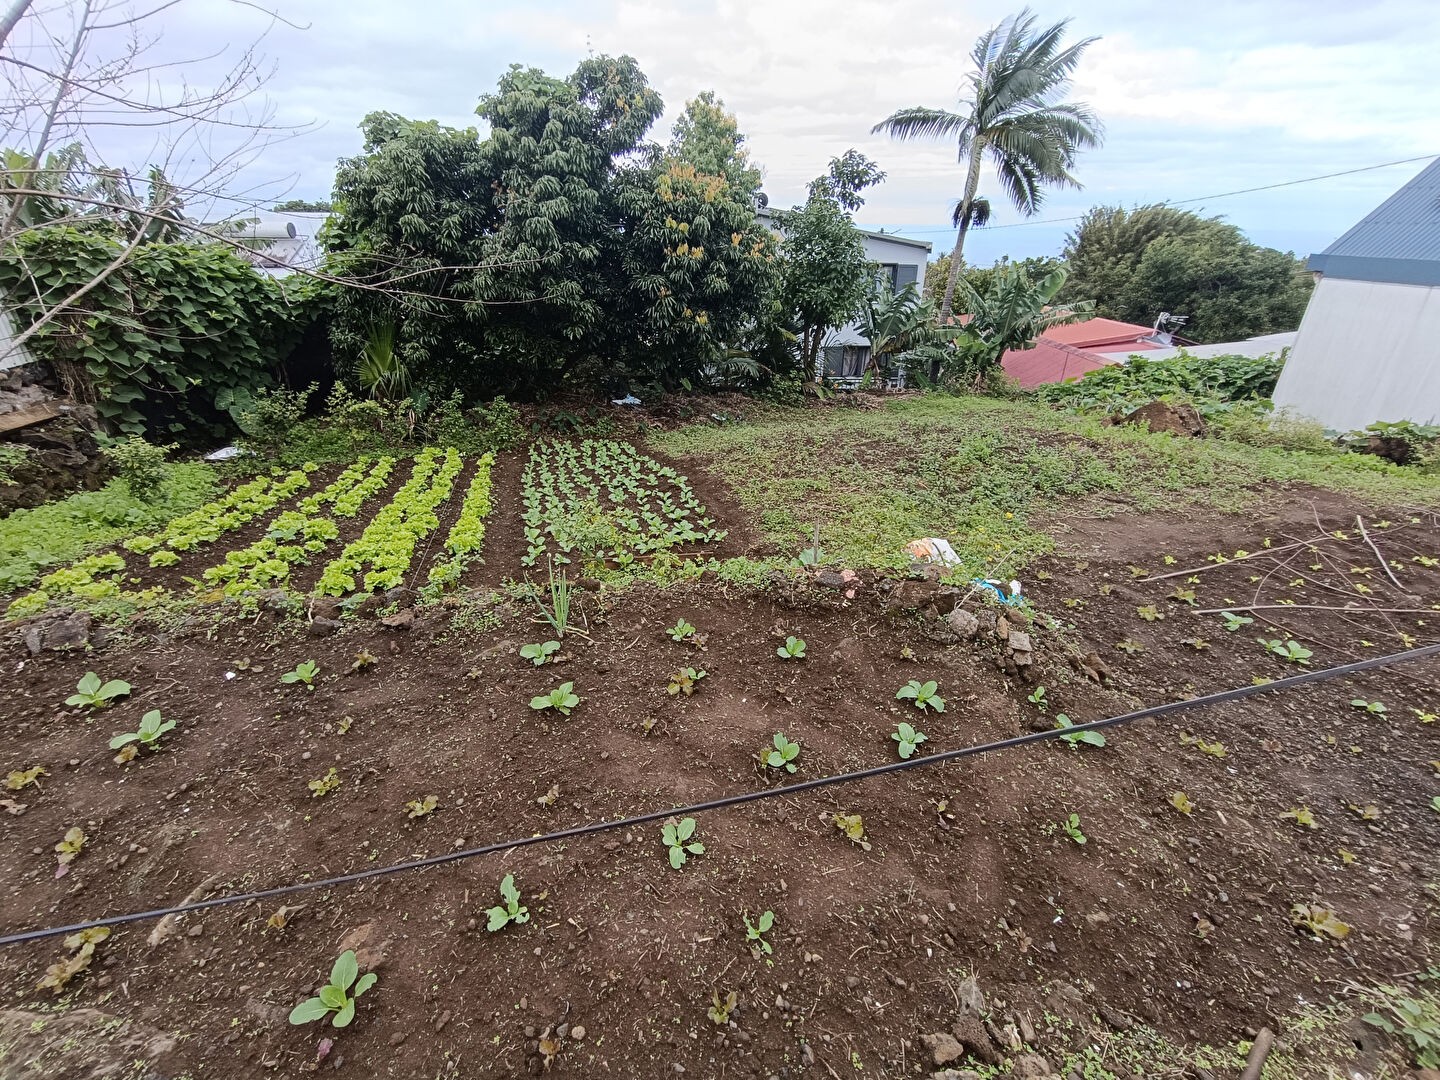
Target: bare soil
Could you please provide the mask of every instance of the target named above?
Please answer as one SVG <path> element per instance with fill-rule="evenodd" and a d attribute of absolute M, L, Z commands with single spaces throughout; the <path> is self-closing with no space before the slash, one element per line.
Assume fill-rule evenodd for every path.
<path fill-rule="evenodd" d="M 266 926 L 278 905 L 225 907 L 179 920 L 152 946 L 153 921 L 118 930 L 58 1000 L 35 984 L 64 951 L 57 939 L 8 949 L 0 986 L 21 1017 L 60 1005 L 122 1019 L 73 1052 L 31 1029 L 0 1062 L 2 1073 L 86 1076 L 95 1039 L 158 1076 L 235 1077 L 310 1072 L 327 1037 L 323 1068 L 364 1077 L 636 1076 L 904 1076 L 933 1067 L 919 1037 L 956 1025 L 966 975 L 987 991 L 994 1033 L 1023 1016 L 1043 1050 L 1063 1039 L 1059 1016 L 1078 1000 L 1077 1023 L 1148 1024 L 1178 1042 L 1229 1044 L 1345 987 L 1424 967 L 1435 929 L 1440 728 L 1416 715 L 1434 710 L 1440 664 L 1430 661 L 1111 731 L 1104 749 L 1051 743 L 699 816 L 705 853 L 672 870 L 657 825 L 537 847 L 290 898 L 283 930 Z M 582 594 L 587 634 L 568 636 L 558 663 L 535 669 L 516 650 L 546 636 L 521 609 L 482 630 L 455 601 L 422 610 L 406 631 L 351 617 L 339 636 L 311 638 L 302 623 L 236 619 L 148 639 L 133 633 L 92 654 L 31 656 L 7 639 L 4 771 L 44 764 L 49 775 L 12 797 L 26 809 L 5 819 L 0 928 L 21 930 L 316 878 L 790 782 L 756 760 L 777 730 L 802 743 L 798 780 L 895 760 L 891 731 L 905 719 L 930 736 L 921 753 L 990 741 L 1051 724 L 1060 710 L 1076 722 L 1300 670 L 1263 650 L 1255 638 L 1294 637 L 1313 650 L 1312 667 L 1435 641 L 1433 618 L 1372 610 L 1440 604 L 1440 571 L 1412 560 L 1440 556 L 1440 532 L 1428 515 L 1364 513 L 1404 588 L 1392 586 L 1363 542 L 1336 539 L 1234 561 L 1235 554 L 1354 528 L 1355 506 L 1301 495 L 1251 518 L 1151 517 L 1069 523 L 1058 555 L 1027 573 L 1038 678 L 1007 677 L 1001 641 L 956 641 L 942 617 L 902 609 L 891 581 L 865 579 L 852 598 L 809 582 L 750 592 L 717 584 Z M 350 945 L 381 976 L 350 1029 L 288 1026 L 285 1017 Z M 515 574 L 516 456 L 501 459 L 482 581 Z M 105 742 L 155 707 L 179 723 L 160 749 L 118 766 Z M 86 670 L 133 683 L 133 695 L 94 715 L 62 704 Z M 531 921 L 487 934 L 485 914 L 505 873 L 514 873 Z M 1342 942 L 1296 933 L 1292 904 L 1324 903 L 1353 929 Z M 1194 609 L 1295 600 L 1236 632 Z M 946 711 L 925 714 L 893 696 L 911 678 L 938 680 Z M 774 911 L 773 956 L 753 957 L 740 918 Z M 583 702 L 568 719 L 527 704 L 567 680 Z M 75 825 L 89 838 L 66 875 L 56 879 L 54 845 Z M 833 813 L 862 814 L 871 850 L 852 844 L 829 821 Z M 708 672 L 692 698 L 667 693 L 668 676 L 684 665 Z M 306 658 L 322 670 L 313 691 L 278 678 Z M 682 616 L 706 635 L 702 645 L 675 644 L 663 631 Z M 805 660 L 781 661 L 774 650 L 788 633 L 807 640 Z M 705 1008 L 734 989 L 732 1025 L 712 1024 Z M 719 480 L 690 473 L 698 492 L 720 511 Z M 306 788 L 333 766 L 342 784 L 321 798 Z M 432 793 L 440 808 L 412 821 L 405 803 Z M 1058 824 L 1076 812 L 1087 843 L 1074 843 Z M 1280 816 L 1302 806 L 1314 812 L 1315 830 Z M 1195 567 L 1199 583 L 1145 577 Z M 1225 757 L 1203 754 L 1188 736 L 1224 744 Z M 1047 712 L 1026 701 L 1036 682 L 1047 687 Z M 547 1063 L 539 1039 L 549 1029 L 559 1051 Z M 1354 697 L 1385 704 L 1383 715 L 1351 706 Z M 1195 804 L 1189 816 L 1170 805 L 1180 790 Z M 349 673 L 361 649 L 379 661 Z M 1305 604 L 1359 605 L 1339 613 Z"/>

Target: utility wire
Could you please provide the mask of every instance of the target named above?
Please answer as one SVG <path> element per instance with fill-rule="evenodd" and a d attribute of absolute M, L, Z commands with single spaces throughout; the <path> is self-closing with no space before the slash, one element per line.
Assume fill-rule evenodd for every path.
<path fill-rule="evenodd" d="M 1238 687 L 1187 700 L 1166 703 L 1066 728 L 1056 728 L 778 787 L 735 794 L 695 804 L 608 821 L 597 822 L 545 834 L 522 837 L 411 861 L 315 880 L 151 910 L 106 917 L 68 925 L 11 933 L 0 937 L 0 947 L 74 933 L 91 928 L 116 926 L 344 885 L 540 844 L 550 843 L 786 796 L 930 766 L 1138 721 L 1195 710 L 1397 664 L 1440 655 L 1440 643 L 1296 675 L 1268 683 Z"/>
<path fill-rule="evenodd" d="M 1246 194 L 1267 191 L 1401 165 L 1431 160 L 1440 155 L 1430 154 L 1292 180 L 1187 199 L 1165 200 L 1155 205 L 1161 206 L 1180 206 Z M 988 232 L 1001 229 L 1072 222 L 1082 220 L 1086 214 L 1073 216 L 1039 219 L 1031 219 L 1010 223 L 985 226 L 983 231 Z M 905 233 L 951 233 L 956 231 L 955 227 L 941 228 L 909 228 L 901 226 Z"/>

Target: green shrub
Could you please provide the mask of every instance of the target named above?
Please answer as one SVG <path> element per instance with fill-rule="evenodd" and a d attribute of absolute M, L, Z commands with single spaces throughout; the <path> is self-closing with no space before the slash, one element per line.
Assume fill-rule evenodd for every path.
<path fill-rule="evenodd" d="M 1226 355 L 1204 358 L 1191 356 L 1182 350 L 1174 359 L 1150 360 L 1138 355 L 1127 362 L 1089 372 L 1077 380 L 1041 387 L 1036 395 L 1043 402 L 1072 411 L 1124 412 L 1161 397 L 1196 399 L 1198 403 L 1267 399 L 1272 393 L 1284 364 L 1283 356 L 1268 354 L 1255 358 L 1238 355 Z"/>
<path fill-rule="evenodd" d="M 1210 416 L 1212 433 L 1222 438 L 1252 446 L 1316 453 L 1338 453 L 1338 448 L 1321 423 L 1298 415 L 1289 410 L 1271 412 L 1267 402 L 1244 402 Z"/>
<path fill-rule="evenodd" d="M 165 472 L 166 456 L 177 444 L 159 445 L 151 444 L 138 435 L 131 435 L 103 447 L 102 453 L 133 497 L 148 502 L 160 497 L 160 488 Z"/>
<path fill-rule="evenodd" d="M 10 443 L 0 443 L 0 486 L 16 485 L 15 472 L 22 467 L 28 459 L 30 448 L 22 444 Z"/>
<path fill-rule="evenodd" d="M 305 389 L 261 388 L 255 392 L 249 405 L 241 410 L 236 419 L 241 432 L 267 454 L 274 454 L 289 440 L 304 417 L 310 398 L 318 388 L 318 384 L 312 383 Z"/>

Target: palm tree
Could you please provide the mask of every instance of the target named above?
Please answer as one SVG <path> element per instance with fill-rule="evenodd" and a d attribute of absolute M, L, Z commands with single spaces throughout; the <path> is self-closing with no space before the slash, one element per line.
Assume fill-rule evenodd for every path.
<path fill-rule="evenodd" d="M 950 275 L 938 315 L 943 322 L 950 316 L 967 230 L 989 218 L 976 213 L 981 164 L 987 157 L 996 170 L 1001 187 L 1012 203 L 1027 217 L 1039 209 L 1046 185 L 1079 186 L 1070 171 L 1079 150 L 1099 145 L 1102 126 L 1086 105 L 1063 100 L 1070 87 L 1071 75 L 1093 37 L 1063 48 L 1067 20 L 1037 31 L 1035 17 L 1027 8 L 980 36 L 971 54 L 976 69 L 969 76 L 969 94 L 961 103 L 961 112 L 917 106 L 897 111 L 872 129 L 899 138 L 955 138 L 959 161 L 969 163 L 964 191 L 953 217 L 959 231 L 951 258 Z"/>

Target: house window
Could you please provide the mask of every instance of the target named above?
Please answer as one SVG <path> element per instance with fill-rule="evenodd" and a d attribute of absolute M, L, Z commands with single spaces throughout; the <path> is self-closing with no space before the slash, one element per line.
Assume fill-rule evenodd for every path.
<path fill-rule="evenodd" d="M 824 373 L 827 378 L 836 379 L 860 379 L 863 375 L 869 362 L 870 350 L 869 345 L 836 345 L 824 347 Z"/>
<path fill-rule="evenodd" d="M 918 280 L 919 267 L 915 264 L 896 264 L 882 263 L 879 268 L 878 277 L 881 287 L 886 288 L 893 294 L 897 294 L 908 285 L 915 284 Z"/>

